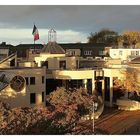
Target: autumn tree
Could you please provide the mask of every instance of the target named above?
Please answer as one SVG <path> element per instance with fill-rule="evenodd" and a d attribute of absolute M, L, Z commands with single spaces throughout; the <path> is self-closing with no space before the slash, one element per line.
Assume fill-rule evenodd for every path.
<path fill-rule="evenodd" d="M 127 31 L 123 32 L 121 36 L 120 35 L 118 40 L 122 42 L 123 42 L 124 45 L 132 46 L 133 44 L 133 46 L 137 44 L 138 43 L 140 43 L 140 32 L 138 31 Z"/>
<path fill-rule="evenodd" d="M 0 103 L 0 134 L 71 134 L 71 133 L 75 134 L 75 129 L 74 129 L 77 123 L 81 118 L 83 115 L 90 114 L 92 111 L 93 101 L 97 100 L 95 96 L 91 95 L 90 96 L 82 89 L 78 89 L 74 91 L 66 91 L 66 89 L 62 88 L 58 88 L 58 89 L 47 96 L 47 106 L 45 107 L 41 106 L 35 107 L 23 107 L 15 108 L 11 109 L 8 105 L 1 102 Z M 78 128 L 81 129 L 83 128 Z"/>
<path fill-rule="evenodd" d="M 127 93 L 125 92 L 129 93 L 128 92 L 132 93 L 136 93 L 138 97 L 139 95 L 140 97 L 140 81 L 138 79 L 138 75 L 139 71 L 135 69 L 129 68 L 128 68 L 124 71 L 122 71 L 122 73 L 124 76 L 124 77 L 119 79 L 117 78 L 115 79 L 114 84 L 115 84 L 114 87 L 120 89 L 121 89 L 122 92 Z"/>
<path fill-rule="evenodd" d="M 88 38 L 88 42 L 91 43 L 96 43 L 94 44 L 99 43 L 104 43 L 108 45 L 117 45 L 118 43 L 118 33 L 115 31 L 108 29 L 103 29 L 98 32 L 93 33 L 91 32 L 89 37 Z"/>

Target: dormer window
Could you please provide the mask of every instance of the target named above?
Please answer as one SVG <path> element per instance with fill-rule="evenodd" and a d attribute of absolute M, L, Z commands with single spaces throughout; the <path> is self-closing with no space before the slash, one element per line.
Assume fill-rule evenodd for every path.
<path fill-rule="evenodd" d="M 92 55 L 92 51 L 90 50 L 86 51 L 88 50 L 84 51 L 84 55 Z"/>

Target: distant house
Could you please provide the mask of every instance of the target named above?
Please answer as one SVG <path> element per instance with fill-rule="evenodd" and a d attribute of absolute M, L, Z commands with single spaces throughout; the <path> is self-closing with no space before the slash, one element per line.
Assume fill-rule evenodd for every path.
<path fill-rule="evenodd" d="M 108 47 L 104 44 L 97 44 L 81 43 L 69 43 L 65 44 L 59 44 L 66 52 L 67 55 L 74 56 L 80 56 L 85 58 L 87 57 L 91 57 L 95 58 L 93 57 L 101 56 L 101 57 L 106 55 L 105 50 L 106 47 Z M 6 44 L 5 42 L 4 44 L 0 45 L 1 48 L 8 48 L 10 52 L 10 53 L 14 53 L 17 52 L 17 55 L 20 59 L 20 57 L 24 58 L 28 57 L 29 53 L 29 50 L 35 51 L 34 50 L 39 53 L 39 51 L 45 46 L 42 44 L 20 44 L 15 46 Z"/>

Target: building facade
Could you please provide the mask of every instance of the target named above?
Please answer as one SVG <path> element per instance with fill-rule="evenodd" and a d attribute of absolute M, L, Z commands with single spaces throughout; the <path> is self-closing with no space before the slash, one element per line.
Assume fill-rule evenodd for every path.
<path fill-rule="evenodd" d="M 93 47 L 88 44 L 83 47 L 80 43 L 74 45 L 79 47 L 71 47 L 65 44 L 61 46 L 61 45 L 51 41 L 46 45 L 41 45 L 34 49 L 32 45 L 23 45 L 26 47 L 20 50 L 24 52 L 24 54 L 16 52 L 13 48 L 6 48 L 7 50 L 5 51 L 6 55 L 1 59 L 0 64 L 0 74 L 5 73 L 5 76 L 13 77 L 8 81 L 6 86 L 4 86 L 3 79 L 3 75 L 0 75 L 0 82 L 1 86 L 0 91 L 0 100 L 10 103 L 11 107 L 24 106 L 28 106 L 45 105 L 45 96 L 59 87 L 63 87 L 69 90 L 73 90 L 81 87 L 86 90 L 88 94 L 94 94 L 96 91 L 103 99 L 105 104 L 109 106 L 115 105 L 117 100 L 124 95 L 117 94 L 114 87 L 114 82 L 116 78 L 121 78 L 125 77 L 122 71 L 125 71 L 128 66 L 128 63 L 121 63 L 127 60 L 130 55 L 134 52 L 134 57 L 139 56 L 139 49 L 114 49 L 116 50 L 110 48 L 106 50 L 104 47 Z M 10 81 L 16 76 L 20 76 L 24 78 L 25 83 L 22 89 L 18 92 L 13 89 L 11 85 L 19 85 L 19 81 L 17 79 L 13 82 Z M 106 53 L 109 53 L 107 58 Z M 18 47 L 20 48 L 20 44 Z"/>

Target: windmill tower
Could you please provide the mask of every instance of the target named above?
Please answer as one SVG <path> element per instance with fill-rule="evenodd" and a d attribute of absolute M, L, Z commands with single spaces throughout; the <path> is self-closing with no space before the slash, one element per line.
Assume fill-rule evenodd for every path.
<path fill-rule="evenodd" d="M 48 32 L 48 42 L 56 42 L 56 31 L 54 29 L 50 29 Z"/>

